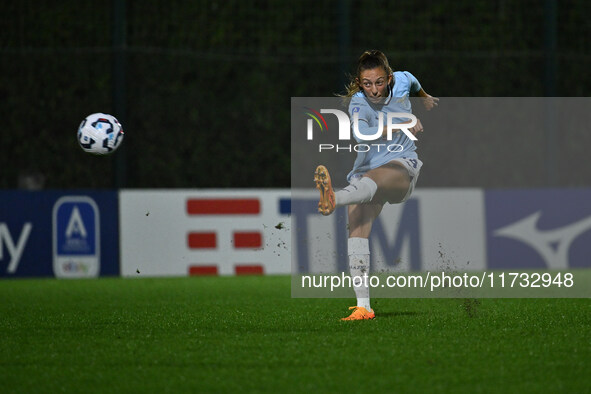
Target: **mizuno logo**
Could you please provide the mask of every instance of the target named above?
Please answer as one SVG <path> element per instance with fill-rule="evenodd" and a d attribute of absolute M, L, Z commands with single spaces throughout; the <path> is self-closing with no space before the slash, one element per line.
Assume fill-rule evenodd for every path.
<path fill-rule="evenodd" d="M 563 269 L 568 267 L 568 256 L 570 247 L 572 243 L 578 236 L 591 229 L 591 216 L 563 227 L 549 230 L 539 230 L 537 224 L 542 212 L 539 211 L 523 219 L 507 226 L 496 230 L 492 235 L 510 238 L 520 241 L 528 245 L 538 252 L 546 262 L 547 267 L 553 269 Z"/>

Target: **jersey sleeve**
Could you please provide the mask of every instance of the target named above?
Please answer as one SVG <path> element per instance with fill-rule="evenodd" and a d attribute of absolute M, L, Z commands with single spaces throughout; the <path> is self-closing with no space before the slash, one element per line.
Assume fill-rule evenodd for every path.
<path fill-rule="evenodd" d="M 405 76 L 408 78 L 409 84 L 409 90 L 411 94 L 415 94 L 419 92 L 422 88 L 421 85 L 418 80 L 414 75 L 407 71 L 404 71 Z"/>

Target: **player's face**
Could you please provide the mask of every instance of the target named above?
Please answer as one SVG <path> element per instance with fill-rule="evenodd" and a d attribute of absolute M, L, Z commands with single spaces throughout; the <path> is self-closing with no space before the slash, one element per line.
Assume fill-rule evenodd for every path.
<path fill-rule="evenodd" d="M 358 80 L 359 85 L 367 97 L 373 102 L 379 102 L 383 98 L 388 96 L 388 87 L 391 82 L 392 76 L 387 74 L 383 67 L 376 67 L 378 68 L 369 69 L 362 71 Z"/>

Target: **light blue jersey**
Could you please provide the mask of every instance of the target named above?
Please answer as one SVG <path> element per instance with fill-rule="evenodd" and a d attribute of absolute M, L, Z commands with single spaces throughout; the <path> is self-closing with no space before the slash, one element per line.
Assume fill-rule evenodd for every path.
<path fill-rule="evenodd" d="M 422 88 L 419 82 L 411 73 L 404 71 L 393 72 L 394 85 L 384 103 L 376 104 L 370 102 L 362 91 L 353 95 L 349 107 L 349 115 L 353 125 L 354 115 L 358 114 L 359 124 L 359 132 L 365 136 L 377 135 L 379 126 L 379 114 L 383 112 L 383 126 L 387 121 L 387 113 L 400 112 L 412 113 L 411 103 L 409 98 L 411 94 L 416 94 Z M 373 140 L 361 140 L 353 133 L 358 143 L 368 145 L 370 149 L 366 152 L 359 151 L 352 170 L 347 177 L 349 182 L 353 176 L 363 174 L 369 170 L 379 167 L 397 158 L 417 159 L 416 148 L 414 141 L 407 137 L 405 133 L 399 131 L 392 134 L 392 140 L 388 141 L 384 136 Z M 393 123 L 402 123 L 410 119 L 394 118 Z"/>

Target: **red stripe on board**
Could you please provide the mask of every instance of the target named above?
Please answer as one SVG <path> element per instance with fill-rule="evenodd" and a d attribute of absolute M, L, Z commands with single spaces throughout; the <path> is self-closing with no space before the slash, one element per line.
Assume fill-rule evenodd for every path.
<path fill-rule="evenodd" d="M 192 249 L 211 248 L 217 248 L 217 237 L 215 232 L 190 232 L 187 239 L 188 247 Z"/>
<path fill-rule="evenodd" d="M 234 232 L 233 236 L 234 242 L 234 248 L 260 248 L 262 245 L 262 234 L 259 232 Z"/>
<path fill-rule="evenodd" d="M 193 198 L 187 200 L 187 213 L 190 215 L 210 215 L 233 214 L 259 214 L 261 210 L 259 199 L 240 199 L 236 198 L 222 199 L 205 199 Z"/>
<path fill-rule="evenodd" d="M 208 275 L 218 275 L 218 267 L 214 265 L 212 266 L 189 266 L 189 275 L 191 276 Z"/>
<path fill-rule="evenodd" d="M 263 267 L 262 265 L 236 265 L 235 268 L 235 274 L 238 275 L 262 275 L 264 274 Z"/>

